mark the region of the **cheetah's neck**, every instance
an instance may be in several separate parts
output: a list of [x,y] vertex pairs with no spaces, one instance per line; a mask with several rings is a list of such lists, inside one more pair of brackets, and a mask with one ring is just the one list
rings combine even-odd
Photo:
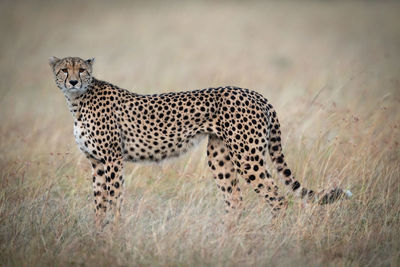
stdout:
[[78,93],[72,93],[64,92],[65,98],[66,96],[67,105],[74,119],[75,120],[80,117],[81,109],[82,104],[84,103],[96,93],[96,91],[102,90],[101,89],[101,81],[100,81],[93,77],[91,82],[89,86],[80,92]]
[[92,83],[86,88],[81,92],[74,93],[64,92],[65,97],[67,102],[67,105],[70,111],[74,118],[75,119],[79,117],[80,113],[80,108],[82,104],[84,99],[88,97],[88,93],[94,85],[94,81],[92,81]]

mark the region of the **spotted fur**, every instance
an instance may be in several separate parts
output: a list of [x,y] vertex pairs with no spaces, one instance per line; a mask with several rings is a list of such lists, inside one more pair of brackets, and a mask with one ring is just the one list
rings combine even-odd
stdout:
[[74,120],[74,132],[77,144],[92,164],[95,209],[98,223],[104,218],[106,211],[113,208],[119,214],[122,198],[122,191],[124,183],[122,162],[158,161],[184,153],[194,145],[201,136],[208,136],[207,156],[208,164],[211,169],[218,187],[222,192],[225,200],[227,211],[238,209],[242,200],[239,185],[239,176],[253,186],[254,190],[268,205],[274,212],[286,207],[285,197],[280,194],[277,186],[267,170],[266,154],[268,153],[284,183],[301,198],[322,204],[330,203],[341,197],[343,191],[337,188],[327,192],[323,191],[317,193],[302,186],[294,177],[291,170],[287,166],[282,150],[280,125],[274,109],[261,94],[250,90],[236,87],[220,87],[184,92],[148,95],[141,95],[127,91],[107,82],[98,80],[92,76],[93,59],[87,60],[69,57],[63,59],[51,58],[50,62],[57,86],[63,91]]

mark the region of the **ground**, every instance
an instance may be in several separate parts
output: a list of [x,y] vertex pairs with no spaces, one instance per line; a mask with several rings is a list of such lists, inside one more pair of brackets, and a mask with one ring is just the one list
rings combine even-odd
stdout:
[[[8,266],[35,265],[216,265],[220,266],[243,265],[400,265],[400,148],[400,16],[400,4],[395,2],[356,1],[236,2],[135,3],[125,2],[109,4],[105,1],[73,2],[43,2],[29,3],[2,1],[0,7],[2,40],[0,44],[0,183],[0,264]],[[250,88],[263,94],[276,107],[282,127],[283,148],[288,162],[299,181],[308,187],[325,188],[336,184],[353,191],[354,199],[327,206],[305,205],[291,197],[285,217],[272,224],[270,215],[257,200],[256,194],[242,182],[245,211],[235,227],[228,228],[220,222],[224,214],[223,203],[207,166],[205,141],[186,156],[159,164],[127,164],[124,212],[118,228],[97,236],[93,222],[90,166],[75,144],[72,121],[63,95],[55,85],[46,60],[51,56],[67,56],[96,57],[94,76],[142,94],[185,90],[228,85]]]

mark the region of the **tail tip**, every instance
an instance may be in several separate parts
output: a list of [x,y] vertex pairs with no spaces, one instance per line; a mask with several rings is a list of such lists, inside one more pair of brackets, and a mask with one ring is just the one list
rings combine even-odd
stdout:
[[344,192],[347,198],[351,198],[353,195],[353,193],[349,190],[345,190]]
[[319,200],[319,204],[323,205],[328,204],[330,204],[343,197],[347,198],[348,199],[352,197],[353,195],[351,191],[349,190],[343,190],[339,188],[334,188],[327,193]]

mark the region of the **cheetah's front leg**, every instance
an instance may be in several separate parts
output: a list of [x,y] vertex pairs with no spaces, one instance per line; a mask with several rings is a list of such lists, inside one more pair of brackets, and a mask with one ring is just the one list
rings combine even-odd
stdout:
[[117,160],[112,162],[107,162],[105,165],[105,174],[106,186],[108,193],[108,200],[111,213],[112,216],[115,216],[115,219],[118,219],[120,215],[123,198],[123,186],[124,182],[123,175],[123,162],[121,158]]
[[92,168],[93,184],[94,195],[95,213],[95,223],[98,228],[103,225],[106,214],[108,207],[108,193],[104,168],[104,166],[101,162],[91,158],[88,159],[91,161]]

